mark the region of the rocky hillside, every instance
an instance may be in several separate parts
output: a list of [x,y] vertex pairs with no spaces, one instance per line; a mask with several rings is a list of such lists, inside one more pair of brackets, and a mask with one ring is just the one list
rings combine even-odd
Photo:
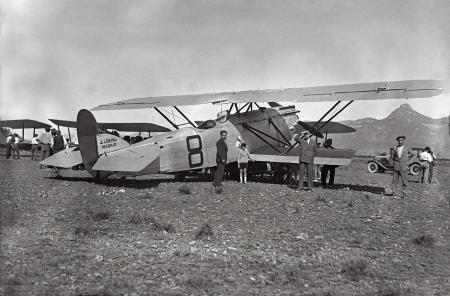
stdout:
[[332,135],[335,148],[348,148],[355,149],[358,155],[367,155],[372,156],[388,151],[388,147],[393,147],[396,143],[395,138],[399,135],[405,135],[407,138],[407,143],[413,147],[418,147],[431,146],[436,152],[439,158],[450,158],[450,141],[449,122],[448,118],[434,119],[421,114],[413,109],[407,104],[403,104],[386,118],[379,120],[372,118],[364,118],[353,121],[346,121],[340,122],[356,129],[356,133],[337,135]]

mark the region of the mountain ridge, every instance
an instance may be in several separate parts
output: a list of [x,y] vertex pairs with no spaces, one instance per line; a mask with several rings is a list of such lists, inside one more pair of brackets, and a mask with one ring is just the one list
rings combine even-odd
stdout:
[[356,155],[372,156],[389,151],[389,147],[397,145],[395,139],[398,135],[402,135],[406,136],[406,144],[413,147],[420,147],[431,146],[436,151],[438,158],[450,158],[450,143],[449,120],[447,117],[436,119],[431,118],[416,111],[409,104],[405,103],[398,108],[394,110],[386,117],[382,119],[376,119],[369,117],[353,120],[348,120],[340,122],[356,129],[356,133],[346,134],[333,134],[328,136],[333,139],[333,146],[337,148],[345,148],[357,150]]

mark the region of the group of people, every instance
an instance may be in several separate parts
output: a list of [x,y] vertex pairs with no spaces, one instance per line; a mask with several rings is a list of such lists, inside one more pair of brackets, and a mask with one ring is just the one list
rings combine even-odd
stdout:
[[[39,136],[35,133],[31,141],[31,155],[30,160],[35,161],[43,160],[51,155],[63,150],[69,146],[67,139],[64,139],[59,130],[48,128],[46,128],[44,133]],[[9,159],[12,154],[13,159],[20,159],[19,144],[24,140],[16,134],[12,134],[6,138],[6,159]],[[40,150],[40,156],[38,155]]]
[[[298,146],[299,150],[299,164],[294,166],[294,183],[291,187],[296,189],[309,191],[313,189],[314,167],[314,158],[317,154],[318,150],[317,142],[312,140],[312,135],[308,130],[293,137]],[[405,190],[408,182],[407,178],[410,160],[414,154],[413,150],[409,147],[405,146],[405,136],[398,136],[395,140],[399,143],[393,150],[391,157],[393,162],[392,195],[402,197],[406,196]],[[220,133],[221,137],[216,144],[217,151],[216,158],[217,168],[214,178],[214,185],[216,189],[216,193],[222,193],[222,182],[227,161],[228,148],[226,143],[227,131],[223,130]],[[247,173],[248,163],[252,158],[243,139],[239,136],[236,143],[237,155],[237,164],[240,171],[240,183],[247,183]],[[433,176],[433,168],[436,157],[431,147],[425,147],[423,152],[420,153],[420,159],[422,171],[421,178],[421,182],[426,183],[430,183]],[[336,165],[323,165],[321,169],[321,182],[323,186],[334,186],[334,182]],[[335,149],[332,145],[332,139],[327,139],[323,146],[326,149]],[[306,188],[304,186],[305,172],[307,176]],[[328,174],[329,179],[327,184]]]
[[[299,146],[299,162],[294,173],[294,181],[299,184],[294,184],[293,188],[297,189],[310,191],[313,187],[314,167],[314,158],[317,154],[318,149],[317,144],[312,138],[312,134],[307,130],[302,133],[294,136],[294,140]],[[216,158],[217,168],[214,177],[214,185],[217,193],[221,193],[223,191],[222,186],[222,182],[225,170],[225,166],[227,162],[228,147],[226,143],[227,133],[226,129],[220,132],[220,139],[217,141],[216,146],[217,151]],[[235,145],[237,152],[237,163],[240,173],[239,179],[241,183],[247,183],[247,171],[249,161],[253,161],[246,144],[243,140],[241,136],[239,136]],[[321,180],[323,185],[326,186],[328,174],[330,175],[328,186],[334,186],[335,168],[338,166],[330,165],[324,165],[322,168]],[[332,145],[332,139],[326,139],[324,146],[325,149],[335,149]],[[307,187],[303,188],[303,182],[305,175],[305,171],[307,175]]]
[[19,137],[17,133],[16,133],[9,135],[6,139],[6,159],[10,159],[12,155],[12,159],[20,159],[20,156],[19,143],[23,141],[24,140],[20,137]]

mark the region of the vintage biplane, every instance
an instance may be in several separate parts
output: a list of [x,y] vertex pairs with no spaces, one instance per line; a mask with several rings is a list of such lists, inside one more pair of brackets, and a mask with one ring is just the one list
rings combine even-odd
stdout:
[[[91,175],[97,180],[113,175],[120,176],[134,176],[158,173],[174,173],[180,177],[186,172],[212,168],[216,166],[216,142],[219,138],[219,132],[225,129],[228,133],[227,143],[229,147],[228,162],[237,162],[237,150],[234,145],[238,136],[242,136],[254,160],[260,162],[290,164],[298,162],[298,152],[295,148],[296,144],[291,141],[295,129],[290,128],[292,124],[298,122],[297,110],[291,106],[286,108],[274,102],[290,102],[295,103],[336,101],[331,107],[317,122],[301,125],[312,131],[315,136],[322,137],[321,133],[332,120],[356,100],[367,100],[421,98],[436,96],[442,92],[442,82],[435,80],[411,80],[405,81],[382,82],[303,88],[276,89],[170,96],[135,98],[97,106],[90,111],[152,108],[172,126],[174,130],[151,137],[144,141],[130,145],[122,139],[110,134],[102,134],[92,113],[85,109],[79,111],[77,118],[77,132],[82,161]],[[217,119],[205,121],[197,125],[180,110],[178,106],[208,104],[227,106],[227,110],[220,113]],[[344,149],[320,149],[314,160],[316,164],[349,165],[355,151]],[[71,167],[74,163],[66,164],[61,160],[63,151],[43,161],[42,164],[60,167]],[[175,123],[160,109],[171,106],[186,122],[182,124]],[[263,107],[263,103],[269,103],[269,107]]]

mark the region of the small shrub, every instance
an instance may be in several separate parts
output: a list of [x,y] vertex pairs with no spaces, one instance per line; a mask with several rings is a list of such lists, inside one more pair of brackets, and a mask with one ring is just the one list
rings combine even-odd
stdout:
[[178,189],[179,193],[184,194],[191,194],[192,192],[192,191],[191,187],[185,184],[186,185],[183,185]]
[[426,247],[430,247],[434,246],[435,242],[435,238],[431,235],[427,234],[422,234],[414,239],[414,243],[420,246]]
[[208,223],[204,223],[196,233],[195,235],[195,239],[197,240],[207,238],[211,238],[214,234],[212,228]]
[[111,217],[111,215],[109,211],[105,210],[101,210],[93,212],[91,216],[94,221],[98,221],[109,220]]
[[132,224],[133,224],[137,225],[142,223],[143,221],[143,219],[141,215],[137,214],[133,214],[129,220],[128,222]]
[[400,296],[404,295],[403,291],[400,289],[395,288],[391,287],[384,287],[386,288],[379,289],[376,293],[375,295],[378,296]]
[[174,233],[175,231],[175,227],[170,223],[166,223],[158,221],[155,218],[151,217],[147,217],[143,219],[146,221],[149,221],[152,225],[152,229],[158,231],[165,231],[169,233]]
[[351,260],[346,262],[341,270],[341,272],[352,280],[357,281],[361,279],[363,277],[367,275],[367,263],[365,260],[361,259],[356,259],[358,260]]
[[186,281],[186,284],[191,287],[197,290],[205,290],[211,285],[212,281],[208,274],[206,273],[200,272],[202,273],[195,273],[189,277]]
[[316,199],[317,201],[327,203],[327,201],[326,197],[325,197],[318,195]]
[[74,229],[74,234],[77,235],[87,235],[91,233],[92,231],[91,227],[87,224],[83,224],[78,226]]

